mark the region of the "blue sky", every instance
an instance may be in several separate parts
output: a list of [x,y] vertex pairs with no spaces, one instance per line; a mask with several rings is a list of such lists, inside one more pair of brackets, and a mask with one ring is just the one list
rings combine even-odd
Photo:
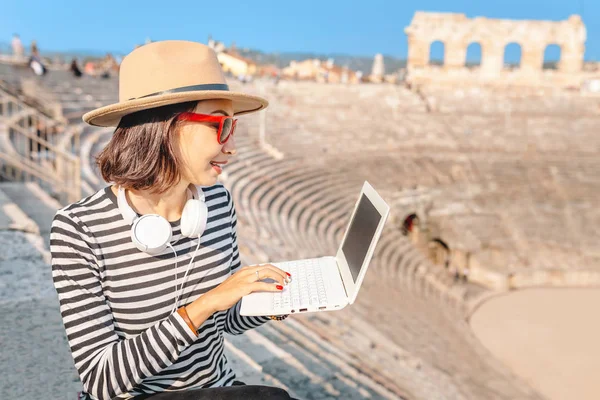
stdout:
[[180,39],[206,42],[208,35],[229,45],[233,41],[240,47],[248,47],[270,52],[299,51],[373,56],[376,52],[405,59],[407,52],[407,41],[404,32],[416,10],[466,13],[468,17],[483,16],[495,18],[562,20],[575,13],[581,14],[587,29],[586,60],[600,60],[600,0],[504,0],[500,1],[468,0],[422,0],[417,3],[400,0],[339,1],[335,0],[306,1],[302,2],[280,0],[252,1],[202,1],[188,2],[108,0],[97,1],[27,0],[4,1],[0,17],[0,42],[9,42],[14,32],[19,33],[26,46],[35,38],[41,50],[87,50],[119,52],[125,54],[149,37],[153,40]]

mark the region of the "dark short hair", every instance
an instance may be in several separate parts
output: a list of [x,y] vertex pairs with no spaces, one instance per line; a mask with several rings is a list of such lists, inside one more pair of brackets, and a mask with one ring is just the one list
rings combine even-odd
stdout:
[[182,165],[181,155],[179,151],[176,118],[180,113],[193,111],[198,102],[193,101],[139,111],[122,117],[120,122],[108,144],[96,158],[96,163],[105,182],[112,182],[127,189],[142,190],[149,190],[153,193],[162,193],[180,181],[180,173]]

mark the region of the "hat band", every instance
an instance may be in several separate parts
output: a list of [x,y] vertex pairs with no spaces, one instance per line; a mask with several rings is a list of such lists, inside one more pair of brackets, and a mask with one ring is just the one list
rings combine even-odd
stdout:
[[198,85],[193,85],[176,88],[158,92],[134,98],[127,99],[130,100],[140,99],[142,98],[160,95],[192,91],[218,90],[225,91],[229,91],[229,88],[227,84],[202,84]]

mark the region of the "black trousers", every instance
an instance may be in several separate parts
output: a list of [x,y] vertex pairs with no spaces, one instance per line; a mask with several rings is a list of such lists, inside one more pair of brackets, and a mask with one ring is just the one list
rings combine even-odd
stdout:
[[293,400],[285,390],[274,387],[258,385],[247,385],[240,381],[234,381],[232,386],[228,387],[220,387],[183,391],[169,392],[165,392],[157,394],[136,396],[134,400],[150,399],[153,400],[235,400],[239,399],[248,400]]

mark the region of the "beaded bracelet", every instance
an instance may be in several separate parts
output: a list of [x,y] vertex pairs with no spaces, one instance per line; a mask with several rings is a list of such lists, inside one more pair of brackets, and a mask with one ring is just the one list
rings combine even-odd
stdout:
[[270,320],[281,321],[285,319],[289,316],[287,315],[273,316],[273,315],[268,318],[272,319]]

